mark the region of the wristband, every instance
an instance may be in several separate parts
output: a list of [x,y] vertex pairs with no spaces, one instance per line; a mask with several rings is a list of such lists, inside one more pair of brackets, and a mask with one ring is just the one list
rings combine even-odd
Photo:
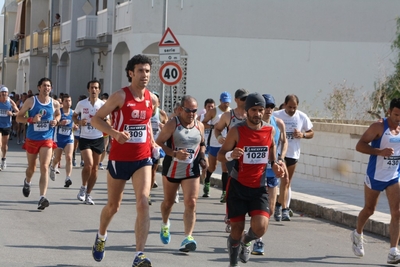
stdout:
[[29,117],[27,120],[28,123],[33,123],[33,117]]
[[234,151],[230,151],[225,154],[225,159],[226,157],[227,161],[232,161],[233,159],[231,156],[233,152]]

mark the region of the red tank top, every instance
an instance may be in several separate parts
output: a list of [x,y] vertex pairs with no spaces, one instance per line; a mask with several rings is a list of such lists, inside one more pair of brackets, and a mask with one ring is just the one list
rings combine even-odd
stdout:
[[151,153],[150,134],[151,124],[150,120],[152,116],[152,103],[149,91],[145,88],[144,96],[144,100],[139,102],[135,100],[131,92],[128,87],[122,89],[125,93],[125,104],[119,109],[112,112],[112,124],[113,128],[119,131],[124,131],[129,132],[130,136],[129,140],[123,144],[118,143],[115,139],[112,140],[112,144],[109,156],[109,160],[122,161],[136,161],[145,159],[151,157]]
[[264,123],[260,130],[253,130],[249,128],[245,122],[243,122],[237,126],[239,136],[239,140],[236,146],[244,149],[244,155],[239,159],[236,162],[231,176],[243,185],[252,188],[257,188],[265,186],[265,172],[269,157],[269,152],[272,142],[271,134],[273,127]]

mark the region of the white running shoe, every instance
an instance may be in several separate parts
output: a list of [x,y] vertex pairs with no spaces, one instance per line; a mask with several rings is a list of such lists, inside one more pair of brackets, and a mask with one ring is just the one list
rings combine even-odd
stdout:
[[50,166],[49,171],[49,175],[51,180],[54,181],[55,181],[55,171],[54,167]]
[[179,192],[178,191],[176,192],[175,203],[179,203]]
[[1,170],[5,170],[7,166],[6,160],[4,159],[2,159],[1,162],[1,168],[0,166]]
[[[351,234],[352,248],[353,251],[355,255],[359,257],[363,257],[365,254],[363,245],[365,242],[363,235],[364,234],[358,235],[355,229]],[[389,258],[388,259],[389,261]]]
[[400,254],[398,249],[396,247],[396,251],[393,253],[394,252],[389,252],[387,260],[388,265],[389,264],[396,264],[400,263]]
[[77,199],[81,201],[85,201],[86,197],[86,188],[83,188],[81,187],[79,192],[77,196]]
[[90,195],[88,194],[86,194],[85,204],[90,205],[95,205],[95,204]]

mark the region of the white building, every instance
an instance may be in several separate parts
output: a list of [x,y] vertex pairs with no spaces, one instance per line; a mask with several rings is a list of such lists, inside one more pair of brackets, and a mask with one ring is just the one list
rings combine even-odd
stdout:
[[[51,75],[55,92],[68,92],[76,102],[78,95],[87,93],[86,83],[95,77],[102,82],[104,92],[112,93],[128,83],[124,69],[128,60],[135,54],[142,53],[149,55],[153,60],[152,76],[149,89],[161,92],[163,87],[158,76],[160,66],[158,44],[166,26],[170,27],[181,45],[181,59],[179,63],[183,70],[183,80],[171,90],[167,85],[161,95],[165,101],[165,109],[169,111],[172,104],[186,93],[198,98],[200,108],[205,99],[211,97],[218,103],[221,91],[229,91],[233,95],[237,88],[247,88],[250,92],[272,93],[279,104],[287,94],[296,93],[301,100],[321,108],[323,103],[315,103],[315,96],[320,89],[325,95],[331,91],[333,85],[347,80],[347,84],[362,87],[367,91],[372,91],[375,82],[386,73],[393,73],[392,61],[397,56],[389,49],[396,33],[396,17],[400,15],[400,1],[386,0],[236,0],[131,0],[127,1],[101,0],[20,0],[14,1],[6,0],[6,41],[11,39],[18,33],[20,37],[18,53],[10,57],[7,51],[4,64],[5,84],[20,93],[32,89],[36,91],[37,81],[42,77]],[[58,12],[61,16],[61,25],[51,27],[52,18]],[[50,50],[49,33],[53,28],[53,44]]]

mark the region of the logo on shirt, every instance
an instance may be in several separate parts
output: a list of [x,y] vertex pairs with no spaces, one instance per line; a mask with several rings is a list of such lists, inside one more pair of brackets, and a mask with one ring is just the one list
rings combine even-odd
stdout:
[[45,109],[41,109],[40,111],[39,109],[39,113],[42,117],[46,115],[47,113]]

